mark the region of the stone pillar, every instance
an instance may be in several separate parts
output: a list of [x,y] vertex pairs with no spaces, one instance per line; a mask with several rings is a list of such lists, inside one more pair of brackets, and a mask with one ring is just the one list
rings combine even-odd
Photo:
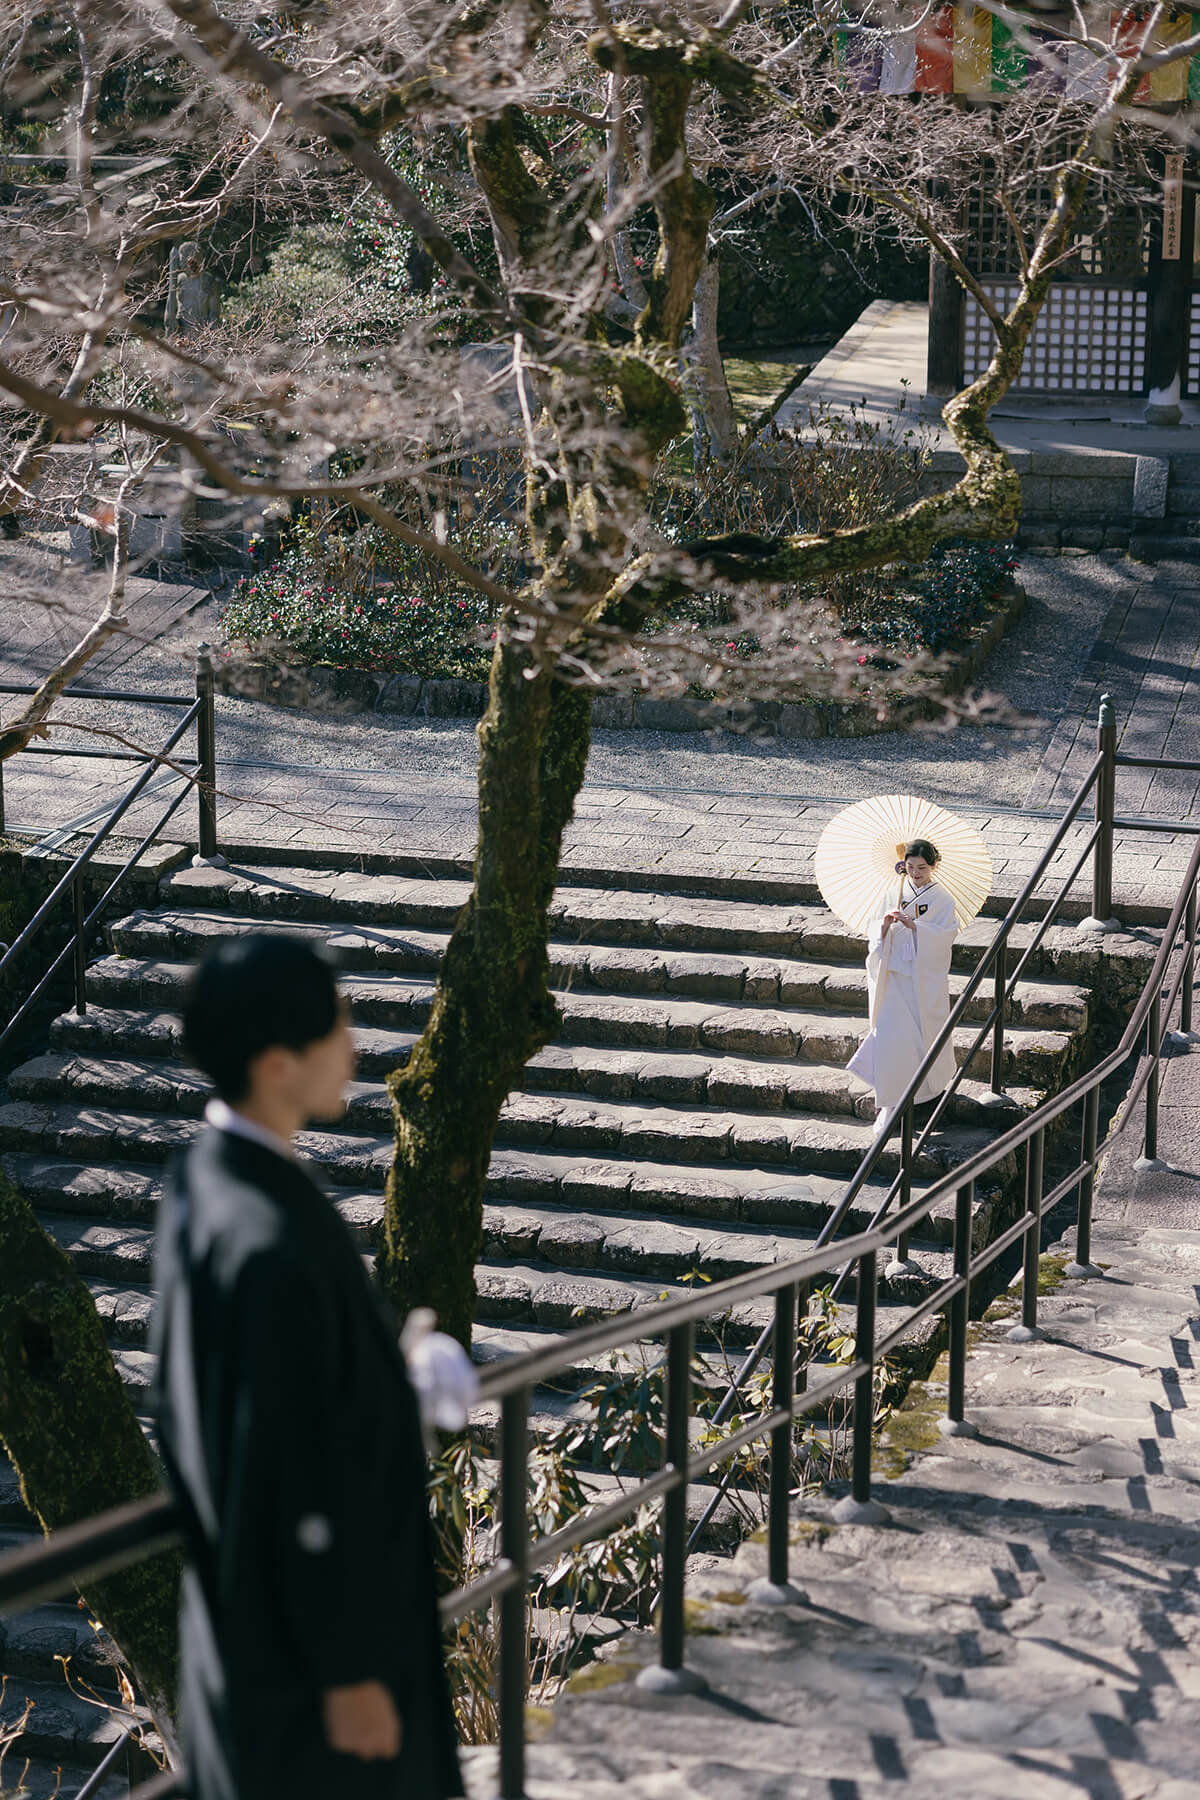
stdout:
[[962,345],[963,290],[953,273],[936,253],[931,253],[930,264],[928,349],[927,356],[927,394],[939,412],[941,404],[958,392],[963,384]]
[[1162,224],[1153,230],[1148,276],[1149,284],[1146,421],[1153,425],[1174,425],[1180,423],[1182,387],[1186,367],[1193,268],[1193,243],[1195,208],[1194,167],[1182,153],[1171,152],[1164,157]]

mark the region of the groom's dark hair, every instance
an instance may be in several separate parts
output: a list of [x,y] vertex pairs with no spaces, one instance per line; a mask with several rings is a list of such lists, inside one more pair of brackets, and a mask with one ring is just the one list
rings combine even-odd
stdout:
[[245,1098],[250,1087],[250,1064],[264,1051],[278,1045],[300,1052],[329,1035],[338,1020],[340,1004],[333,969],[309,941],[284,933],[256,933],[234,938],[217,947],[203,960],[189,982],[182,1011],[184,1048],[192,1061],[212,1082],[219,1096],[232,1105]]

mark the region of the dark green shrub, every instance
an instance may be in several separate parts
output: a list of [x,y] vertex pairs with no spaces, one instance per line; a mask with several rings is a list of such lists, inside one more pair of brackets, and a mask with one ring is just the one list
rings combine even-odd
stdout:
[[293,531],[291,544],[276,561],[240,580],[220,619],[227,638],[256,651],[310,664],[437,677],[485,677],[491,660],[492,602],[449,577],[441,565],[370,528],[344,533],[317,530],[309,520],[301,520]]
[[887,571],[887,586],[875,586],[859,594],[854,604],[843,609],[843,622],[849,634],[886,648],[920,648],[937,655],[951,647],[970,627],[983,619],[1001,586],[1009,579],[1016,566],[1014,544],[954,540],[935,546],[925,564],[918,567],[897,566]]

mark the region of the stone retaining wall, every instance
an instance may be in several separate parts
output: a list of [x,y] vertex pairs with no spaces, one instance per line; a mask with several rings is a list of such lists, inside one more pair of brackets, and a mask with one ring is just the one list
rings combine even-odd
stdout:
[[[454,678],[430,679],[404,674],[387,675],[358,670],[234,661],[217,662],[217,683],[221,692],[291,708],[346,714],[370,711],[413,717],[480,717],[486,707],[487,683]],[[687,699],[661,699],[604,694],[593,700],[593,726],[598,729],[691,732],[726,728],[788,738],[860,737],[898,729],[939,712],[939,700],[935,696],[898,702],[881,721],[873,704],[808,703],[765,700],[728,704]],[[1014,582],[951,656],[939,691],[950,696],[962,691],[1024,609],[1025,589]]]
[[[1008,454],[1021,483],[1021,520],[1019,540],[1022,546],[1051,547],[1065,544],[1087,550],[1128,547],[1135,510],[1135,491],[1138,462],[1149,460],[1124,452],[1099,450],[1009,450]],[[965,472],[965,463],[957,451],[945,449],[933,452],[921,490],[926,493],[947,491]]]

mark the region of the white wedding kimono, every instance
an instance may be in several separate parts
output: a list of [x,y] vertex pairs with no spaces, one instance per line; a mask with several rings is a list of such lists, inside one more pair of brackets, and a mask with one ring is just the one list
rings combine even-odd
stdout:
[[[916,922],[915,932],[897,922],[883,937],[882,918],[896,903],[885,901],[872,924],[868,940],[869,1034],[846,1067],[873,1088],[882,1119],[889,1117],[949,1013],[948,975],[952,948],[958,929],[952,898],[936,881],[919,891],[905,880],[901,905]],[[955,1073],[953,1046],[947,1042],[915,1097],[918,1102],[934,1099],[944,1091]]]

